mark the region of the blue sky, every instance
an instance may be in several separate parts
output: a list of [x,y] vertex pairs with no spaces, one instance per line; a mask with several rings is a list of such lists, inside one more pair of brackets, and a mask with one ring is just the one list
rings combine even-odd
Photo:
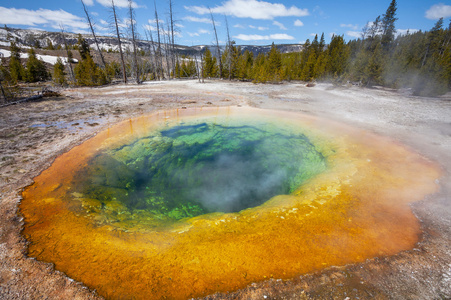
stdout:
[[[209,0],[173,0],[174,18],[177,22],[177,30],[176,43],[186,45],[211,44],[215,41],[208,6],[211,10],[215,20],[220,41],[224,42],[227,38],[225,15],[228,21],[230,36],[238,44],[266,45],[273,43],[302,43],[324,32],[327,43],[333,34],[344,35],[346,41],[360,36],[363,26],[384,13],[392,0],[350,0],[346,1],[334,0]],[[80,0],[48,0],[44,1],[28,0],[0,0],[0,25],[18,28],[32,28],[58,32],[62,23],[66,31],[88,33],[83,10]],[[441,16],[445,18],[445,27],[449,25],[451,14],[451,1],[436,0],[397,0],[397,14],[398,20],[395,24],[400,33],[418,30],[429,30]],[[109,6],[112,0],[84,0],[97,28],[98,34],[108,35],[112,32],[108,24],[111,18]],[[155,28],[155,13],[153,1],[133,0],[137,23],[142,38],[145,39],[144,27]],[[156,0],[157,11],[162,24],[166,24],[169,10],[168,0]],[[127,16],[127,0],[115,0],[118,15],[124,23]]]

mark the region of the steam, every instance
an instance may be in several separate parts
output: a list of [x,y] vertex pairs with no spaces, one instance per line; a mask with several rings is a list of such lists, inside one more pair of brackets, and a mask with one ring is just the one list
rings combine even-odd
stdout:
[[202,178],[200,178],[201,184],[192,189],[189,194],[193,199],[204,207],[207,211],[236,212],[245,208],[258,206],[275,195],[288,192],[283,185],[287,178],[287,170],[281,168],[271,169],[263,169],[261,165],[261,161],[253,159],[247,160],[242,156],[230,154],[221,154],[203,170]]
[[130,210],[146,210],[159,216],[179,219],[211,212],[236,212],[249,208],[258,206],[277,195],[290,193],[292,189],[325,168],[322,155],[316,151],[305,136],[266,131],[250,126],[234,127],[212,126],[201,124],[174,127],[162,132],[162,137],[146,138],[117,149],[109,154],[96,156],[79,176],[80,187],[87,198],[96,199],[105,203],[117,200],[121,202]]

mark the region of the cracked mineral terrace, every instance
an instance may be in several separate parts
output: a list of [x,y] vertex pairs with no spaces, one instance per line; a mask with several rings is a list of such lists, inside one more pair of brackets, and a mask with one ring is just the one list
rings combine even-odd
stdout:
[[334,121],[390,138],[440,165],[444,175],[436,181],[439,191],[411,205],[411,209],[420,222],[422,234],[415,247],[392,256],[375,257],[356,264],[329,267],[313,273],[303,274],[289,280],[271,278],[253,283],[240,290],[210,295],[207,299],[364,299],[451,299],[451,177],[451,99],[449,95],[438,98],[422,98],[410,96],[402,92],[383,89],[364,89],[356,87],[337,87],[327,84],[320,84],[309,88],[299,83],[271,85],[218,81],[207,81],[203,84],[193,80],[143,84],[139,86],[129,85],[110,86],[98,88],[64,89],[62,97],[8,106],[0,109],[0,299],[102,299],[96,292],[69,278],[50,264],[27,257],[27,242],[20,233],[25,223],[18,208],[23,188],[32,183],[33,178],[51,165],[55,158],[118,122],[162,110],[195,107],[246,106],[302,113]]

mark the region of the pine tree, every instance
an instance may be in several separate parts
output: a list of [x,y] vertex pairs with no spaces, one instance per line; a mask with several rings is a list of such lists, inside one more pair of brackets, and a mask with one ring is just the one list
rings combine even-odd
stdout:
[[87,59],[88,56],[91,57],[90,48],[88,42],[83,38],[81,34],[78,34],[78,42],[79,52],[82,60]]
[[251,79],[251,71],[253,63],[253,53],[247,50],[243,53],[244,54],[240,56],[238,64],[238,79],[243,80]]
[[16,83],[19,81],[23,80],[25,76],[25,72],[20,60],[20,49],[16,44],[16,43],[12,41],[10,47],[11,55],[9,63],[9,72],[11,79],[12,83]]
[[265,60],[266,62],[265,56],[263,53],[259,53],[254,61],[254,63],[252,69],[252,75],[253,81],[258,82],[266,82],[268,79],[267,71],[265,67]]
[[302,70],[301,75],[301,79],[305,81],[311,81],[315,79],[317,75],[316,68],[317,58],[314,49],[311,49],[314,51],[310,51],[310,54]]
[[394,16],[396,16],[397,6],[396,0],[392,0],[392,1],[387,9],[386,13],[383,15],[382,22],[382,34],[381,43],[384,49],[387,50],[390,44],[394,39],[395,31],[396,33],[395,26],[395,21],[398,19]]
[[42,60],[38,60],[35,52],[33,48],[31,48],[28,52],[28,59],[26,64],[25,75],[25,80],[28,82],[33,82],[44,81],[48,79],[49,75],[47,71],[44,63]]
[[339,36],[333,35],[332,39],[328,48],[328,57],[329,63],[327,68],[329,73],[332,77],[336,79],[344,73],[347,66],[348,62],[349,53],[344,40],[343,36]]
[[80,56],[82,57],[82,60],[78,63],[74,69],[76,82],[78,85],[85,86],[90,86],[101,85],[105,84],[109,82],[106,71],[99,68],[94,62],[90,53],[89,46],[85,39],[80,35],[78,39]]
[[203,68],[204,72],[203,77],[206,78],[213,77],[217,77],[217,68],[216,57],[212,57],[211,51],[207,48],[203,56]]
[[367,73],[367,85],[371,86],[376,84],[379,85],[383,85],[383,80],[382,75],[383,71],[382,64],[382,59],[383,61],[381,46],[379,43],[373,53],[365,70],[366,75]]
[[276,81],[280,80],[282,67],[282,61],[281,54],[277,47],[276,47],[274,43],[272,43],[271,48],[268,54],[267,61],[267,73],[268,80],[276,80]]
[[63,86],[67,85],[67,82],[65,76],[65,67],[60,57],[59,58],[58,56],[57,61],[54,66],[53,79],[53,80],[55,83],[55,84]]

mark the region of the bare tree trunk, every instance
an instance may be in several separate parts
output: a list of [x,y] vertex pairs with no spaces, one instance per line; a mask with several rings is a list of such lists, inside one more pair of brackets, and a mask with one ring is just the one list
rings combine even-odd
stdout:
[[74,82],[75,82],[75,78],[72,66],[71,57],[71,56],[69,53],[68,45],[67,42],[64,31],[64,28],[61,23],[60,26],[60,27],[63,39],[65,46],[67,58],[68,64],[69,65],[71,81]]
[[228,47],[227,55],[228,73],[228,78],[230,82],[231,80],[232,62],[232,56],[231,58],[232,52],[231,41],[229,31],[228,21],[226,15],[225,17],[226,26],[227,32],[227,49]]
[[[177,62],[178,64],[178,56],[175,50],[175,28],[174,30],[175,23],[173,17],[173,8],[172,10],[173,5],[172,0],[169,0],[170,18],[170,23],[171,43],[171,58],[172,64],[174,67],[175,70],[175,66]],[[175,78],[175,71],[174,74],[173,78]]]
[[161,49],[161,42],[160,31],[159,20],[155,2],[154,0],[155,13],[155,17],[157,28],[157,39],[158,45],[157,49],[158,51],[157,56],[159,67],[160,76],[160,80],[162,80],[164,76],[163,73],[163,63]]
[[132,6],[132,1],[128,0],[129,13],[130,25],[132,37],[133,53],[134,67],[136,79],[136,83],[140,85],[139,71],[139,67],[137,57],[136,32],[135,34],[135,21],[134,12]]
[[83,1],[84,0],[81,0],[81,2],[83,6],[84,11],[86,15],[87,20],[91,30],[96,46],[102,62],[104,69],[106,69],[106,64],[101,50],[98,44],[97,37],[96,37],[92,22],[87,9]]
[[124,59],[121,42],[120,38],[120,34],[118,26],[117,17],[114,2],[114,0],[111,0],[112,9],[115,25],[116,32],[117,36],[118,45],[121,58],[122,65],[123,79],[124,83],[127,83],[127,79],[126,70]]
[[[145,29],[146,38],[149,44],[149,35],[150,37],[149,55],[150,57],[152,70],[154,79],[156,80],[157,78],[157,71],[156,52],[155,45],[153,39],[152,33],[150,29],[146,30]],[[153,51],[153,60],[152,57],[152,53]],[[152,47],[152,51],[151,48],[150,47]]]
[[204,73],[203,68],[203,63],[202,52],[200,52],[200,62],[201,60],[200,67],[198,61],[197,56],[194,57],[194,58],[196,62],[196,67],[198,75],[198,79],[199,83],[204,83],[204,79],[203,74]]
[[[165,54],[167,73],[168,79],[172,78],[171,77],[171,73],[170,58],[170,38],[169,23],[167,26],[167,32],[165,32],[164,37],[165,50]],[[166,39],[167,37],[167,41]]]
[[214,31],[215,35],[217,50],[218,61],[219,67],[219,77],[222,78],[222,69],[221,54],[219,46],[219,44],[215,22],[210,8],[210,14]]

